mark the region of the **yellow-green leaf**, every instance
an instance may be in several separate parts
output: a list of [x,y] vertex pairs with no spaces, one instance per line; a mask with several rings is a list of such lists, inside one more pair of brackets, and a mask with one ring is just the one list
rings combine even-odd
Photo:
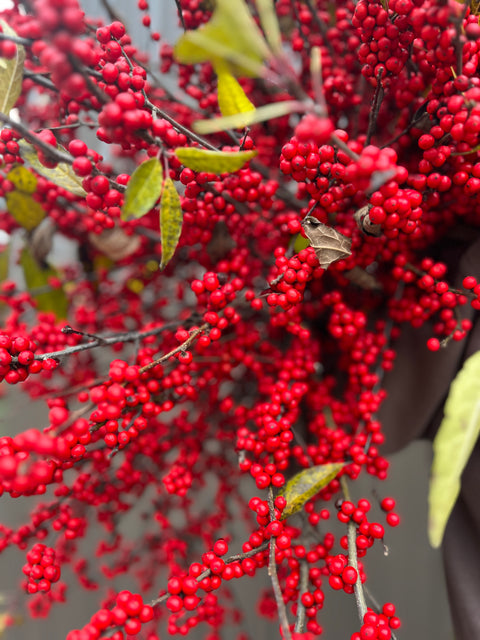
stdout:
[[9,241],[8,244],[0,245],[0,283],[5,281],[8,277],[9,273],[10,255],[10,250],[11,244]]
[[6,178],[15,185],[16,189],[26,194],[31,194],[35,192],[37,184],[37,179],[34,174],[27,169],[22,165],[16,165],[7,174]]
[[45,217],[46,213],[41,204],[34,200],[31,195],[17,190],[14,190],[5,194],[8,211],[19,224],[28,231],[30,231],[37,227]]
[[186,64],[194,64],[200,62],[209,61],[214,64],[220,60],[232,65],[232,70],[239,74],[255,77],[262,74],[263,67],[262,63],[270,54],[269,49],[244,0],[217,0],[211,19],[208,23],[195,30],[187,31],[177,42],[174,49],[175,56],[179,62]]
[[[5,65],[0,66],[0,112],[7,115],[14,106],[21,92],[25,55],[24,47],[20,44],[16,44],[16,55],[11,59],[5,60]],[[9,36],[17,36],[15,32],[4,20],[0,20],[3,33]]]
[[310,246],[310,241],[299,233],[295,237],[293,243],[293,249],[294,253],[298,253],[302,250]]
[[253,111],[207,120],[200,120],[193,123],[193,127],[196,132],[203,135],[229,129],[242,128],[260,122],[284,116],[294,112],[303,110],[303,105],[297,101],[283,101],[258,107]]
[[345,465],[345,463],[331,463],[311,467],[300,472],[291,478],[279,494],[285,498],[287,503],[285,508],[282,513],[282,520],[301,510],[304,504],[330,483],[338,474]]
[[32,255],[27,246],[21,251],[20,261],[23,271],[27,288],[32,292],[37,303],[38,311],[53,312],[58,319],[66,318],[68,309],[68,300],[63,288],[52,288],[49,282],[49,278],[59,278],[57,270],[49,266],[45,267],[39,265]]
[[136,219],[140,218],[151,210],[154,206],[161,194],[162,188],[163,173],[161,164],[158,158],[154,157],[144,162],[135,169],[126,188],[122,210],[122,220]]
[[217,65],[216,70],[218,78],[218,100],[220,111],[223,116],[227,116],[254,111],[255,107],[246,95],[240,84],[224,65]]
[[186,148],[177,148],[174,153],[182,163],[189,168],[196,171],[201,171],[218,174],[234,172],[241,168],[251,159],[257,155],[257,150],[245,151],[227,152],[206,150],[197,148],[188,147]]
[[183,216],[180,199],[172,179],[168,178],[164,182],[160,208],[160,224],[162,255],[160,269],[164,268],[173,256],[180,237],[182,228]]
[[480,433],[480,350],[468,358],[452,383],[444,409],[444,417],[433,443],[434,456],[432,465],[429,492],[429,512],[428,531],[430,543],[433,547],[439,547],[450,515],[459,494],[462,474]]
[[[36,150],[33,146],[24,141],[19,141],[21,157],[38,173],[56,185],[78,196],[83,197],[87,195],[82,185],[82,179],[77,176],[70,165],[62,162],[57,164],[57,166],[52,168],[44,166],[40,161]],[[61,145],[57,145],[58,151],[67,152]]]

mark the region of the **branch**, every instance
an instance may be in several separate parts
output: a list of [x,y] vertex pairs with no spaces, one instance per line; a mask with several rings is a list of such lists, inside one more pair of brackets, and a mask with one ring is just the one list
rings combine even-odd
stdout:
[[[283,640],[292,640],[286,609],[277,573],[275,554],[275,537],[271,536],[270,541],[268,573],[271,579],[275,598],[277,605],[280,624],[282,631]],[[270,511],[270,521],[274,520],[274,503],[272,487],[270,485],[268,499]]]
[[145,372],[169,359],[171,357],[180,352],[184,352],[196,338],[200,334],[204,332],[209,326],[208,322],[204,324],[197,328],[192,331],[189,338],[177,347],[172,350],[168,353],[141,368],[139,371],[140,374]]
[[21,123],[13,120],[3,113],[0,113],[0,121],[8,125],[19,133],[28,141],[41,150],[45,155],[53,160],[53,161],[61,163],[72,164],[74,159],[70,154],[61,151],[46,142],[38,136],[30,131],[27,127]]
[[296,634],[297,633],[303,633],[305,629],[306,615],[305,606],[303,605],[302,598],[303,595],[307,590],[309,571],[308,563],[304,561],[300,561],[300,577],[299,594],[297,604],[297,618],[294,630]]
[[381,80],[383,73],[383,68],[380,68],[376,78],[377,82],[373,99],[369,115],[369,119],[367,132],[366,137],[365,146],[369,145],[373,134],[375,131],[378,118],[379,111],[383,100],[384,94],[383,84],[382,86]]
[[[41,354],[36,354],[33,359],[42,361],[49,358],[58,358],[71,355],[75,353],[95,348],[101,346],[109,346],[121,342],[130,342],[147,337],[158,334],[177,325],[176,323],[170,323],[166,325],[145,331],[134,331],[116,334],[105,338],[98,336],[90,342],[69,347],[62,350]],[[76,333],[70,327],[63,333]],[[13,356],[11,362],[18,363],[18,357]]]
[[[357,580],[354,586],[354,592],[358,616],[362,625],[364,621],[364,616],[367,612],[367,607],[358,568],[358,564],[356,542],[356,525],[351,519],[347,526],[348,548],[348,562],[357,572]],[[341,486],[346,500],[350,500],[349,489],[345,478],[343,475],[340,479]]]

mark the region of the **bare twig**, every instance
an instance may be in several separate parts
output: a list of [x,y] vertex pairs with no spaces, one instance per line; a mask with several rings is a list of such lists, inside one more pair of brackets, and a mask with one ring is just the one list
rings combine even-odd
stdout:
[[384,95],[384,91],[383,86],[381,81],[383,73],[383,68],[380,68],[376,78],[377,82],[373,99],[369,115],[369,119],[367,132],[366,137],[365,146],[369,145],[373,134],[375,131],[378,118],[379,111],[383,100]]
[[303,605],[302,598],[303,595],[307,590],[309,571],[308,563],[305,561],[300,561],[300,577],[299,594],[297,604],[297,617],[295,626],[294,631],[297,633],[303,633],[305,628],[306,616],[305,606]]
[[[277,573],[275,554],[275,537],[271,536],[270,540],[269,559],[268,571],[271,581],[277,606],[280,624],[282,630],[283,640],[292,640],[292,637],[289,624],[285,605]],[[270,511],[270,519],[274,520],[274,501],[272,488],[270,485],[268,499]]]
[[[354,590],[357,612],[361,624],[363,624],[365,612],[367,614],[367,607],[359,572],[358,565],[356,542],[356,525],[351,519],[347,526],[348,550],[348,562],[357,572],[357,580],[354,586]],[[343,493],[346,500],[350,500],[349,489],[345,477],[341,476],[340,481]]]

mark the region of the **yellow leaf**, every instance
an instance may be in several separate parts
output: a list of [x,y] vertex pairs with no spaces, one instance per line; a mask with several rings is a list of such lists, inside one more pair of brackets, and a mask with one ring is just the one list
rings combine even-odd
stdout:
[[27,169],[22,165],[15,165],[9,172],[6,177],[11,182],[15,185],[16,189],[26,194],[31,194],[35,192],[37,184],[37,178]]
[[37,227],[47,214],[42,206],[27,193],[23,193],[20,191],[15,190],[5,194],[8,211],[19,224],[28,231],[30,231]]
[[235,172],[241,168],[251,159],[257,155],[257,151],[242,151],[232,152],[212,151],[189,147],[190,148],[177,148],[174,153],[180,161],[186,166],[195,171],[202,171],[217,174]]
[[[70,164],[59,162],[55,168],[45,167],[40,161],[36,149],[31,145],[25,141],[19,141],[21,157],[38,173],[56,185],[78,196],[83,197],[87,195],[82,185],[82,180],[75,173]],[[60,145],[56,145],[59,151],[66,152],[66,150]]]
[[444,417],[433,443],[434,456],[432,464],[429,493],[429,512],[428,531],[430,543],[435,548],[440,546],[449,517],[459,494],[461,483],[461,476],[480,434],[480,391],[479,387],[480,371],[480,350],[468,358],[452,383],[444,408]]
[[246,95],[240,84],[224,65],[217,65],[215,69],[218,77],[218,100],[220,111],[223,116],[227,116],[254,111],[255,107]]
[[160,224],[162,255],[160,269],[164,268],[173,256],[181,234],[183,218],[183,214],[180,199],[172,179],[168,177],[164,183],[160,207]]
[[329,484],[338,474],[345,465],[345,463],[332,463],[321,465],[313,466],[298,473],[290,479],[284,488],[280,491],[279,495],[283,496],[287,502],[286,506],[282,513],[282,520],[299,511],[307,501],[314,497],[318,492]]
[[162,186],[163,172],[161,164],[158,158],[154,157],[147,160],[138,166],[131,176],[126,189],[122,209],[122,220],[137,219],[148,213],[153,208],[161,194]]
[[[15,105],[17,100],[21,93],[23,73],[25,57],[25,51],[22,45],[16,43],[16,55],[11,59],[6,60],[4,65],[0,66],[0,110],[3,114],[8,115],[10,111]],[[3,20],[0,21],[3,33],[9,36],[17,36],[16,32]]]
[[297,111],[302,111],[304,107],[299,101],[284,101],[262,106],[257,108],[253,111],[207,120],[202,120],[194,122],[193,127],[196,132],[203,135],[225,130],[229,129],[242,128],[260,122],[284,116]]
[[239,74],[255,77],[262,75],[263,62],[270,54],[269,49],[244,0],[217,0],[215,9],[209,22],[195,30],[187,31],[177,42],[174,49],[175,56],[179,62],[186,64],[194,64],[200,62],[209,61],[215,64],[219,59],[232,65],[232,69]]
[[282,51],[281,33],[275,9],[273,0],[256,0],[256,5],[263,31],[272,50],[276,55],[280,55]]

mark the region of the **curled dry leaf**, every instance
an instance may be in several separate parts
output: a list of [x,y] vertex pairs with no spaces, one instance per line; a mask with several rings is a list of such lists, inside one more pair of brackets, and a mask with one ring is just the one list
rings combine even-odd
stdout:
[[98,250],[103,253],[114,262],[118,261],[128,256],[137,250],[141,242],[139,237],[127,235],[120,227],[116,227],[104,231],[98,235],[93,233],[89,234],[89,239],[92,245]]
[[369,216],[369,212],[371,207],[369,204],[357,210],[354,214],[354,218],[360,230],[367,235],[378,237],[382,234],[381,225],[372,223]]
[[345,258],[351,255],[351,239],[345,236],[333,228],[326,225],[313,216],[309,215],[301,222],[305,233],[315,251],[321,267],[326,270],[333,262]]
[[35,260],[40,263],[43,263],[50,252],[53,244],[53,238],[56,228],[55,224],[52,219],[47,217],[31,232],[29,239],[29,245],[31,253]]

